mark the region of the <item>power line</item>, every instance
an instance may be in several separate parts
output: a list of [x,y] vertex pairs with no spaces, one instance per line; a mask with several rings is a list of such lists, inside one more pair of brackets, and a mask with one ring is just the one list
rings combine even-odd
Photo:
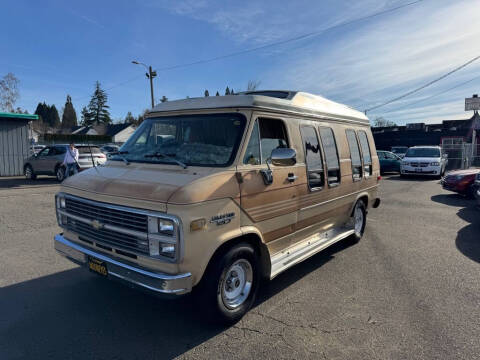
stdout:
[[431,81],[417,88],[397,97],[389,100],[383,103],[364,110],[365,113],[372,110],[382,107],[397,101],[415,93],[437,82],[458,71],[462,69],[480,58],[480,56],[476,56],[476,57],[463,64],[447,73],[434,80]]
[[[157,72],[163,71],[167,71],[216,61],[253,52],[301,40],[306,38],[318,36],[328,31],[344,26],[367,20],[376,17],[402,9],[417,4],[426,0],[416,0],[411,2],[388,9],[377,12],[372,14],[347,21],[316,31],[304,34],[294,37],[260,46],[248,49],[230,53],[206,59],[199,60],[187,63],[157,68]],[[122,82],[105,89],[107,91],[131,82],[136,80],[140,77],[138,76]],[[74,101],[82,100],[90,96],[82,96],[84,97],[75,98]]]
[[385,114],[398,111],[403,109],[431,99],[435,97],[437,97],[462,86],[474,81],[478,79],[480,79],[480,76],[478,76],[466,81],[458,84],[452,87],[442,91],[438,93],[428,97],[420,100],[395,109],[384,112],[380,114]]
[[412,2],[401,5],[362,17],[347,21],[316,31],[304,34],[294,37],[260,46],[248,49],[230,53],[206,59],[194,61],[192,62],[181,64],[158,68],[157,71],[166,71],[181,68],[202,64],[220,60],[257,51],[292,42],[298,41],[310,37],[318,36],[333,29],[366,20],[399,10],[406,7],[425,1],[426,0],[417,0]]

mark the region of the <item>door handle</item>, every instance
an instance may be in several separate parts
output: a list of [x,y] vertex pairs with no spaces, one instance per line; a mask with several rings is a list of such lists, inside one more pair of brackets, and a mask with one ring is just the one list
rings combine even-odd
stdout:
[[296,174],[290,173],[289,172],[287,179],[289,182],[293,182],[299,177],[295,175]]

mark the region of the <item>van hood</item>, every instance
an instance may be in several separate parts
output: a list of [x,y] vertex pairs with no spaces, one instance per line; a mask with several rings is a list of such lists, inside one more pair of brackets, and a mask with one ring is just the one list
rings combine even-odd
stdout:
[[66,189],[70,188],[105,195],[132,198],[138,200],[142,200],[166,203],[169,202],[181,204],[185,204],[225,197],[239,197],[239,188],[235,176],[235,171],[219,169],[215,172],[210,168],[191,167],[184,169],[174,165],[146,164],[114,164],[110,163],[105,166],[99,166],[86,170],[66,179],[62,184]]
[[138,166],[132,164],[128,166],[99,166],[81,172],[76,175],[66,179],[63,183],[63,186],[104,195],[128,197],[145,200],[162,202],[166,202],[173,193],[181,187],[193,181],[199,177],[192,172],[183,170],[179,171],[175,169],[169,170],[162,169],[162,171],[146,167]]

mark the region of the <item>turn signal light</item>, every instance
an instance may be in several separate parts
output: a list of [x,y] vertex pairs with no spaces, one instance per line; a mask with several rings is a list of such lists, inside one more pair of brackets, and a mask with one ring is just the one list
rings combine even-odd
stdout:
[[381,175],[377,176],[377,181],[379,181],[383,178],[380,176]]

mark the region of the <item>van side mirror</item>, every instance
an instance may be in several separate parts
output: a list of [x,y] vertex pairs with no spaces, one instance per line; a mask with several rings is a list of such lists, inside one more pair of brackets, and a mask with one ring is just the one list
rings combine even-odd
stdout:
[[271,156],[271,163],[276,166],[291,166],[296,164],[296,152],[294,149],[288,148],[277,148],[272,151]]

